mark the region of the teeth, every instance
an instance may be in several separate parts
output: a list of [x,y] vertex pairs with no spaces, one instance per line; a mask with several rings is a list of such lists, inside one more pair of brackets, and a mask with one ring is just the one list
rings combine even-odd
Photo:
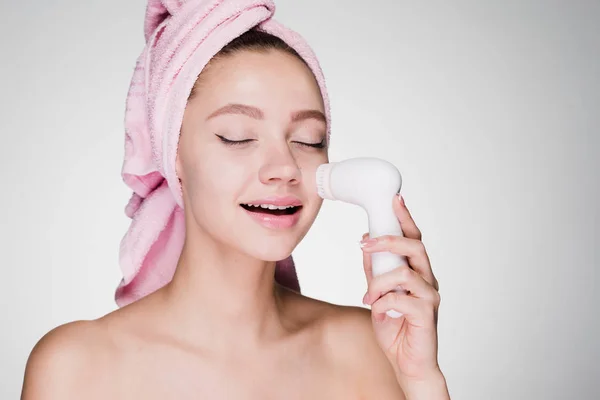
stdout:
[[278,206],[267,204],[261,204],[257,205],[253,204],[245,204],[248,206],[257,207],[274,210],[275,209],[283,210],[286,209],[296,207],[294,206]]

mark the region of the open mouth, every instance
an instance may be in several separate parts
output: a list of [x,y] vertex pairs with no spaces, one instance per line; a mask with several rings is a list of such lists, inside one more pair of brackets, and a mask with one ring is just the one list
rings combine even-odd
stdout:
[[275,215],[292,215],[298,212],[303,206],[295,206],[287,207],[283,209],[276,208],[274,209],[244,204],[240,204],[243,208],[250,212],[257,213]]

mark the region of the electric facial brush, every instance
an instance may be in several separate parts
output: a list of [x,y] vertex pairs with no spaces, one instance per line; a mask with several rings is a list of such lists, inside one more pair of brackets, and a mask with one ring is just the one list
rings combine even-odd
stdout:
[[[320,197],[330,200],[337,200],[357,205],[363,208],[367,213],[369,229],[369,236],[373,238],[385,235],[404,236],[399,222],[392,207],[392,200],[400,191],[402,180],[399,171],[392,163],[376,158],[362,157],[348,159],[343,161],[321,164],[317,169],[316,174],[317,190]],[[402,266],[408,265],[405,257],[388,252],[371,253],[373,272],[373,276],[377,276]],[[394,310],[390,310],[385,313],[392,318],[399,318],[402,314]],[[399,285],[395,292],[406,293]]]

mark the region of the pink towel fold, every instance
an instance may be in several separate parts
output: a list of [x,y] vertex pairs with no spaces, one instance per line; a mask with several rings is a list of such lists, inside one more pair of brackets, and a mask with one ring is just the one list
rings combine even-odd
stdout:
[[[182,192],[175,168],[179,133],[188,96],[199,74],[214,55],[228,43],[253,27],[279,37],[300,54],[314,73],[322,94],[328,126],[327,139],[330,135],[330,118],[329,101],[321,68],[312,50],[301,36],[272,19],[275,9],[274,1],[258,0],[149,0],[146,11],[144,29],[146,45],[137,61],[127,97],[125,119],[125,152],[122,175],[124,181],[134,192],[125,209],[126,215],[133,220],[121,242],[119,260],[123,276],[115,294],[116,303],[121,307],[153,292],[168,283],[172,278],[183,246],[185,233]],[[300,290],[292,255],[277,263],[275,278],[279,283],[295,290]]]

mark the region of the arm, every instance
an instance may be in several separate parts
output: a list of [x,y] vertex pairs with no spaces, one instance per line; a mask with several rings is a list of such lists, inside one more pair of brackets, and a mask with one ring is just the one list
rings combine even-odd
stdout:
[[450,400],[450,396],[448,390],[445,378],[441,370],[437,373],[426,379],[418,381],[413,381],[403,380],[400,376],[397,379],[404,391],[408,400],[424,400],[429,399],[434,400]]

